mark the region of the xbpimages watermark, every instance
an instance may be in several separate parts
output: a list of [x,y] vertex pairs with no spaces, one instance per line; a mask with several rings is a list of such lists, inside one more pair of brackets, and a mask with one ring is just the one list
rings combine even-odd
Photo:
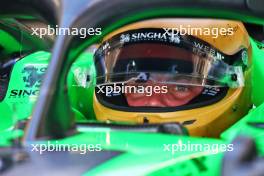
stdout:
[[55,35],[57,36],[62,35],[66,35],[71,36],[69,35],[76,36],[80,36],[80,38],[85,38],[88,36],[101,35],[102,33],[102,29],[100,28],[66,28],[58,27],[58,25],[54,26],[56,27],[51,27],[49,24],[47,27],[43,28],[35,28],[31,27],[32,31],[31,35],[36,35],[40,37],[40,38],[44,38],[42,37],[47,35],[51,36]]
[[60,143],[57,141],[53,142],[49,141],[46,143],[38,144],[40,143],[32,144],[30,145],[31,149],[31,152],[37,152],[42,155],[45,152],[77,152],[80,154],[86,154],[89,152],[98,152],[102,150],[102,148],[101,144],[70,144]]
[[164,94],[168,93],[168,87],[166,86],[150,86],[136,85],[138,86],[132,85],[126,85],[123,83],[120,85],[113,83],[115,84],[109,85],[98,85],[97,88],[98,88],[97,93],[100,94],[98,93],[104,94],[109,97],[121,94],[133,94],[137,93],[144,94],[147,96],[151,96],[154,94]]
[[163,151],[165,152],[169,152],[174,155],[175,154],[179,152],[209,152],[214,154],[224,152],[230,152],[234,150],[233,145],[234,144],[219,144],[195,143],[190,142],[192,141],[187,141],[185,144],[182,140],[178,140],[178,143],[172,144],[163,144]]
[[193,27],[190,25],[185,26],[181,25],[179,27],[171,28],[163,28],[166,34],[173,36],[186,35],[191,35],[198,36],[196,35],[205,36],[210,36],[213,38],[217,38],[220,36],[230,36],[234,35],[235,31],[235,29],[231,27],[223,28],[225,27],[217,27],[213,28],[205,27]]

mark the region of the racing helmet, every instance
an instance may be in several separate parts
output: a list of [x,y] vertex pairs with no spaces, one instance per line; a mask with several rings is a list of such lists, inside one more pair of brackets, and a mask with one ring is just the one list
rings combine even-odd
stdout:
[[250,80],[251,51],[249,37],[243,23],[237,21],[208,19],[192,19],[168,18],[166,19],[151,19],[129,24],[111,33],[104,38],[94,55],[94,61],[96,72],[96,83],[93,106],[97,120],[107,122],[119,122],[132,124],[151,123],[161,123],[178,122],[188,129],[189,134],[195,136],[208,136],[217,137],[220,133],[246,114],[251,106],[250,91]]

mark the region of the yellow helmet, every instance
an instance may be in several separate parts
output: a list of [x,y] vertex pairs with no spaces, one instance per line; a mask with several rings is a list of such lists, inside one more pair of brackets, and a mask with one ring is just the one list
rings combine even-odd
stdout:
[[[246,114],[251,106],[250,89],[250,80],[251,51],[249,37],[244,25],[240,22],[227,20],[203,19],[172,19],[152,19],[130,24],[119,29],[106,36],[94,56],[95,65],[97,73],[97,85],[94,95],[93,107],[98,120],[103,121],[133,123],[154,123],[179,122],[187,128],[190,135],[217,137],[224,130]],[[130,86],[135,89],[126,88]]]

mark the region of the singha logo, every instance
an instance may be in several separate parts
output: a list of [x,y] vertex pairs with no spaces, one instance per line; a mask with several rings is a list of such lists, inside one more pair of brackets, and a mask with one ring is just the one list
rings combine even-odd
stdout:
[[130,41],[130,35],[128,34],[122,34],[120,37],[120,43],[125,43]]
[[179,42],[180,44],[180,39],[178,35],[172,34],[171,33],[170,39],[169,37],[170,42],[178,44]]
[[46,71],[46,67],[37,68],[37,67],[32,66],[28,66],[24,68],[22,72],[23,76],[23,80],[25,83],[25,87],[29,88],[34,86],[39,88],[45,72]]

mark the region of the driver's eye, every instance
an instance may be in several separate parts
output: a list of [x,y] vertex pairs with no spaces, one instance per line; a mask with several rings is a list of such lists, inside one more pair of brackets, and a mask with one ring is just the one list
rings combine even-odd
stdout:
[[171,66],[169,71],[175,74],[179,73],[178,72],[178,65],[173,65]]
[[126,69],[127,73],[134,72],[138,71],[137,70],[136,62],[133,60],[129,62]]
[[179,92],[185,92],[189,90],[190,89],[186,86],[181,85],[177,85],[176,87],[175,85],[175,90]]

